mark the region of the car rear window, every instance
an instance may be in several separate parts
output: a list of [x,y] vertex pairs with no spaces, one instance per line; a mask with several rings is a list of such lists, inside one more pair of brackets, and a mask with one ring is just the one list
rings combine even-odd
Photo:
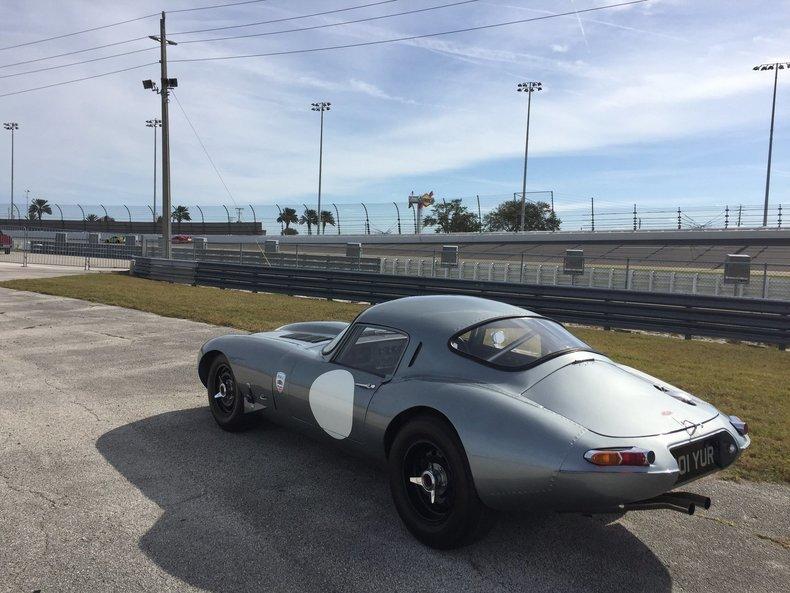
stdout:
[[574,336],[558,323],[544,318],[522,317],[495,320],[476,326],[453,337],[449,342],[450,348],[458,353],[488,364],[510,370],[517,370],[534,364],[542,359],[567,351],[578,350],[590,350],[589,346]]

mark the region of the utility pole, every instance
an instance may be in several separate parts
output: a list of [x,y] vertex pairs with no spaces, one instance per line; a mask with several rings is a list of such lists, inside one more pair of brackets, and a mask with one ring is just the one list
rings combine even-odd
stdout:
[[176,42],[166,39],[166,13],[162,10],[160,22],[160,36],[153,35],[148,37],[160,44],[160,84],[159,88],[152,80],[143,80],[144,89],[152,90],[160,94],[161,100],[162,154],[162,226],[163,256],[167,259],[171,259],[171,240],[172,214],[170,183],[169,119],[169,89],[178,87],[178,82],[176,78],[168,78],[167,67],[167,45],[177,45]]
[[319,222],[317,234],[320,234],[321,204],[322,176],[322,164],[323,142],[323,131],[324,111],[329,111],[331,106],[331,102],[315,102],[311,104],[311,110],[320,112],[320,131],[319,154],[319,171],[318,188],[317,211]]
[[153,210],[152,208],[153,223],[156,224],[156,213],[157,205],[156,207],[157,187],[157,138],[156,129],[162,125],[162,121],[156,117],[152,119],[146,120],[146,126],[152,128],[153,128],[154,136],[153,179]]
[[533,92],[542,90],[542,83],[537,81],[532,81],[528,82],[520,83],[517,86],[517,92],[526,92],[528,96],[528,104],[526,126],[525,149],[523,174],[522,183],[522,192],[520,214],[520,219],[519,230],[524,232],[525,228],[526,185],[528,156],[529,134],[531,103],[531,97]]
[[5,129],[11,131],[11,206],[9,219],[13,220],[14,216],[14,132],[19,128],[18,123],[14,122],[7,122],[3,124]]
[[786,68],[790,68],[790,62],[782,63],[778,62],[755,66],[753,70],[758,71],[774,70],[774,79],[773,94],[770,129],[766,177],[763,220],[763,226],[767,228],[768,222],[768,211],[770,182],[773,135],[774,129],[775,111],[778,77],[778,71]]

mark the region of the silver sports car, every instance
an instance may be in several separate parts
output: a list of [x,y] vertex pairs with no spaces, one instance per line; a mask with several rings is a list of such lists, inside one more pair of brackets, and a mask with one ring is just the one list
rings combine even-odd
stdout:
[[299,429],[346,449],[386,462],[392,496],[403,522],[418,540],[435,548],[452,548],[471,542],[486,532],[496,511],[535,509],[591,513],[665,508],[692,514],[697,506],[710,507],[709,498],[672,489],[730,465],[750,443],[746,422],[722,413],[701,399],[637,370],[618,364],[572,335],[560,324],[523,309],[490,300],[461,296],[425,296],[399,299],[369,307],[350,324],[338,322],[298,322],[270,332],[217,337],[204,344],[198,358],[198,375],[208,391],[209,406],[217,423],[226,430],[240,430],[256,415]]

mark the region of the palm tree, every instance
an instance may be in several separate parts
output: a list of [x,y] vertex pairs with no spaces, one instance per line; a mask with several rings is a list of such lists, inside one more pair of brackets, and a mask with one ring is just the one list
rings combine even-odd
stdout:
[[331,212],[327,210],[321,211],[320,219],[322,230],[322,234],[325,234],[325,228],[328,223],[331,227],[336,225],[334,216]]
[[85,218],[86,221],[93,222],[99,221],[99,217],[95,214],[91,213],[92,214],[88,214]]
[[[295,209],[286,207],[282,210],[280,216],[275,220],[278,222],[285,225],[285,230],[290,230],[290,224],[297,224],[299,221],[298,216]],[[282,234],[291,234],[283,232]]]
[[30,205],[28,212],[32,220],[36,219],[41,220],[43,214],[47,214],[52,215],[52,210],[46,199],[37,198],[33,200]]
[[310,235],[312,227],[314,224],[318,229],[319,221],[317,213],[315,209],[306,209],[301,217],[299,221],[300,224],[306,224],[308,228],[308,235]]
[[171,216],[172,220],[176,221],[178,225],[178,230],[180,234],[181,228],[181,221],[191,221],[191,217],[187,207],[182,205],[179,205],[175,207]]

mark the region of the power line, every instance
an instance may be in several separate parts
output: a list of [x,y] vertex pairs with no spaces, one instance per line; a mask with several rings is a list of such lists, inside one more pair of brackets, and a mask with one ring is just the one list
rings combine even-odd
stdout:
[[[370,17],[341,22],[298,28],[246,35],[207,39],[182,41],[181,44],[196,43],[264,36],[311,30],[396,17],[473,3],[480,0],[462,0],[454,2],[436,6],[417,9],[390,14]],[[150,47],[93,58],[69,63],[30,70],[4,75],[0,75],[0,79],[16,77],[89,63],[119,57],[156,50],[158,48]],[[145,36],[137,39],[147,39]],[[0,66],[1,69],[7,66]]]
[[0,51],[22,47],[59,39],[108,28],[159,16],[159,12],[129,19],[73,32],[27,42],[4,47],[0,47]]
[[0,65],[0,69],[5,68],[39,62],[51,59],[73,55],[86,52],[130,43],[136,41],[149,39],[147,36],[142,36],[134,38],[116,42],[95,46],[88,48],[37,58],[3,65]]
[[478,0],[462,0],[435,6],[416,9],[385,15],[374,16],[339,22],[305,27],[251,34],[222,37],[204,39],[181,41],[180,44],[200,43],[257,37],[296,32],[321,29],[338,26],[372,21],[425,12],[468,4],[480,1]]
[[108,59],[128,55],[156,50],[158,51],[159,47],[150,47],[116,54],[78,61],[67,64],[52,66],[21,72],[10,74],[0,75],[0,79],[15,77],[30,74],[64,68]]
[[202,148],[207,158],[218,177],[228,195],[236,208],[237,204],[235,200],[219,170],[215,164],[206,147],[179,100],[177,94],[171,89],[170,93],[176,100],[176,102],[195,136]]
[[107,76],[114,74],[130,71],[158,64],[158,62],[148,63],[107,72],[84,77],[36,87],[0,94],[0,98],[55,87]]
[[224,8],[250,4],[261,3],[269,0],[247,0],[245,1],[233,2],[231,3],[189,8],[180,9],[167,11],[169,13],[178,13],[185,12],[198,11],[219,8]]
[[187,58],[171,60],[171,62],[191,62],[212,61],[258,57],[266,57],[309,53],[334,50],[379,45],[428,38],[495,28],[562,17],[620,7],[644,3],[651,0],[632,0],[628,1],[605,5],[579,10],[528,18],[440,32],[363,42],[321,47],[252,54],[247,54],[224,56],[210,56],[199,58]]
[[330,10],[303,15],[254,22],[237,25],[233,25],[172,33],[167,34],[169,37],[176,35],[182,35],[232,29],[251,27],[259,25],[276,23],[303,19],[316,16],[321,16],[343,12],[385,4],[392,3],[400,0],[380,0],[380,1],[338,9]]
[[[380,0],[377,2],[338,9],[290,17],[230,26],[211,28],[170,34],[167,36],[224,30],[238,28],[242,28],[259,25],[307,18],[315,16],[332,14],[357,9],[395,2],[400,0]],[[84,53],[95,50],[122,45],[142,40],[147,40],[148,36],[142,36],[81,49],[18,62],[0,65],[0,69],[44,61],[57,58]],[[37,72],[42,70],[35,70],[30,72]],[[114,54],[117,55],[128,55],[126,54]]]

